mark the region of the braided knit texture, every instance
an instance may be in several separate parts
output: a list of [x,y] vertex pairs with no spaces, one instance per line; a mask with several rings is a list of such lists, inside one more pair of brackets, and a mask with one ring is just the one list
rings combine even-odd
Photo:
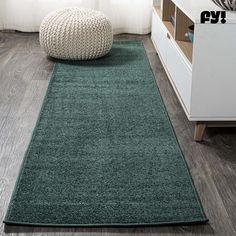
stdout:
[[74,7],[70,8],[66,8],[54,11],[44,18],[40,27],[40,43],[42,48],[46,53],[48,55],[55,58],[70,60],[87,60],[101,57],[107,54],[111,49],[113,41],[113,35],[112,26],[108,18],[103,13],[94,10]]

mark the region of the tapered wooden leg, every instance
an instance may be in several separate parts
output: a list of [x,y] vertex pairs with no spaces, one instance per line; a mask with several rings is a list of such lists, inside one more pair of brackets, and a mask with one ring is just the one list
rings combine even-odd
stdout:
[[203,140],[203,136],[206,128],[206,122],[202,122],[202,121],[200,122],[196,122],[194,136],[194,140],[198,142],[202,141]]

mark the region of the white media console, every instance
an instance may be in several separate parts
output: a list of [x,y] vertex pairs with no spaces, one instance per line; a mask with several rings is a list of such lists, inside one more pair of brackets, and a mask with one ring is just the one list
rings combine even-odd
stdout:
[[[160,0],[155,3],[153,7],[152,30],[152,40],[175,92],[189,120],[196,122],[194,138],[197,141],[201,141],[206,127],[215,126],[235,126],[236,116],[236,13],[226,12],[226,24],[220,22],[216,24],[207,23],[203,24],[199,21],[202,11],[223,11],[210,0]],[[194,25],[194,39],[193,43],[188,40],[185,35],[190,25]],[[170,16],[174,17],[175,24],[171,24]]]

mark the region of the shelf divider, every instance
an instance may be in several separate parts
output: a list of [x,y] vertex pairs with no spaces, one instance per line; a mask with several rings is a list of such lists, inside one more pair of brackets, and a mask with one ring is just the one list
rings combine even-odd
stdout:
[[176,14],[175,18],[176,20],[175,35],[175,39],[178,40],[184,41],[188,41],[188,40],[185,35],[186,32],[188,32],[188,27],[194,24],[177,6],[176,8]]
[[170,0],[163,0],[162,3],[162,20],[165,21],[170,21],[170,16],[175,16],[175,4]]

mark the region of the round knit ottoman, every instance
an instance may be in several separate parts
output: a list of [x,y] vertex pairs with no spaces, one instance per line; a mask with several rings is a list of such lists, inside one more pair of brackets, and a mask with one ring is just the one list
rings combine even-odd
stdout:
[[71,60],[87,60],[101,57],[107,54],[110,50],[112,46],[113,38],[112,26],[108,18],[100,12],[93,10],[74,7],[72,8],[67,8],[54,11],[45,17],[40,27],[40,42],[41,46],[46,53],[48,55],[55,58]]

